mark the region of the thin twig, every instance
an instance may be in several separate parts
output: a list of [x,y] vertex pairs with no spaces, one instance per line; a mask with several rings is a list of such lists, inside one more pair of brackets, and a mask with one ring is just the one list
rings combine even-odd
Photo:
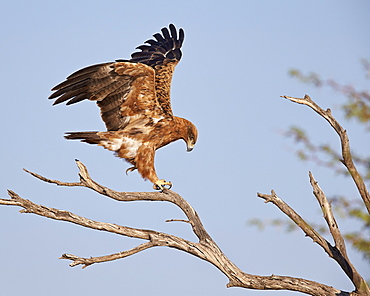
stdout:
[[311,172],[309,172],[309,176],[311,185],[313,189],[313,192],[316,198],[320,205],[321,209],[323,213],[323,216],[328,226],[330,232],[334,240],[335,245],[343,256],[347,258],[347,253],[344,240],[340,232],[336,221],[332,211],[331,206],[325,195],[325,194],[321,188]]
[[95,263],[99,263],[111,261],[124,258],[140,252],[146,249],[157,246],[156,245],[156,244],[150,241],[145,243],[144,243],[137,246],[126,251],[124,251],[117,253],[99,257],[95,257],[85,258],[70,254],[64,254],[58,259],[66,259],[74,261],[68,265],[72,267],[79,265],[83,265],[82,268],[85,268]]
[[314,229],[296,212],[287,204],[281,199],[277,196],[274,190],[272,190],[270,195],[267,194],[257,193],[257,196],[264,199],[266,203],[267,202],[271,202],[276,206],[294,222],[302,231],[316,243],[321,246],[328,255],[332,258],[334,256],[333,252],[333,248],[329,242],[324,238]]
[[45,182],[55,184],[61,186],[71,186],[69,187],[78,186],[85,186],[80,182],[64,182],[56,180],[49,179],[42,176],[36,173],[30,171],[26,169],[23,169],[24,171],[41,180]]
[[169,220],[165,220],[165,222],[179,222],[192,223],[188,220],[180,219],[167,219]]

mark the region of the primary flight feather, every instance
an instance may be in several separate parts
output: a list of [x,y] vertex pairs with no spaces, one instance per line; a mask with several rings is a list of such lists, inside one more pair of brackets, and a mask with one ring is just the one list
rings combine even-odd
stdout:
[[181,48],[184,38],[184,31],[180,28],[178,33],[174,25],[170,24],[168,28],[163,28],[160,33],[153,34],[154,39],[147,40],[144,45],[137,46],[140,51],[132,54],[130,60],[117,60],[113,62],[94,65],[79,70],[67,77],[65,81],[54,87],[49,99],[56,99],[54,105],[67,101],[67,105],[73,104],[86,99],[96,102],[101,111],[101,116],[108,131],[100,132],[73,132],[66,134],[66,138],[98,145],[115,152],[118,157],[123,158],[133,165],[127,171],[138,170],[142,177],[151,181],[155,189],[162,189],[166,186],[172,187],[172,183],[158,178],[154,166],[155,151],[160,148],[170,143],[181,139],[185,141],[187,146],[187,151],[191,151],[197,139],[197,129],[190,121],[173,115],[170,100],[170,89],[173,72],[182,55]]

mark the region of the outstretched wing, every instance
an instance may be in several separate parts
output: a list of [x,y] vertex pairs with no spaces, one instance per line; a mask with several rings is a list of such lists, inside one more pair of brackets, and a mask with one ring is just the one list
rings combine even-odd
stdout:
[[96,101],[101,110],[101,115],[108,131],[123,129],[136,115],[136,119],[141,116],[152,117],[154,121],[158,121],[162,116],[173,116],[170,101],[170,87],[174,68],[181,58],[181,48],[184,38],[184,33],[181,28],[178,35],[175,27],[171,24],[168,31],[167,27],[161,30],[162,34],[158,33],[153,35],[155,39],[146,40],[147,45],[136,47],[142,51],[133,53],[130,60],[116,60],[116,62],[107,63],[90,66],[80,70],[67,77],[66,81],[59,84],[52,89],[53,93],[48,99],[56,99],[55,104],[67,101],[67,105],[79,102],[86,99]]
[[156,74],[155,83],[156,81],[157,100],[166,114],[172,115],[172,110],[170,100],[170,90],[172,78],[175,66],[178,64],[182,56],[181,48],[184,40],[184,32],[182,28],[180,28],[178,34],[174,25],[170,23],[169,29],[165,28],[160,29],[162,34],[157,33],[152,36],[156,39],[152,39],[145,41],[146,44],[136,47],[142,51],[136,52],[131,55],[131,61],[145,64],[154,68]]
[[86,99],[96,101],[101,110],[101,115],[108,131],[111,131],[123,129],[132,119],[136,120],[141,117],[152,118],[156,120],[162,116],[163,111],[158,102],[156,97],[155,84],[155,73],[153,69],[145,64],[126,62],[117,62],[100,64],[87,67],[80,70],[67,77],[66,81],[59,84],[52,89],[54,92],[48,99],[57,99],[53,105],[68,101],[67,105],[75,103]]

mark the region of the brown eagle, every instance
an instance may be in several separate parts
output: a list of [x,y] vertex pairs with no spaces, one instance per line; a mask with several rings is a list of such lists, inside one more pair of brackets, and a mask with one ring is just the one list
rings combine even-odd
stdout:
[[172,183],[158,178],[154,166],[154,159],[156,150],[176,140],[183,139],[186,143],[188,152],[192,150],[197,140],[197,129],[190,121],[173,115],[170,100],[170,89],[172,77],[175,68],[182,56],[181,47],[184,40],[184,31],[180,27],[178,34],[174,25],[170,24],[169,29],[165,28],[161,29],[162,34],[158,33],[153,35],[154,39],[147,40],[144,45],[136,47],[141,51],[132,53],[130,60],[122,60],[89,66],[73,73],[63,82],[53,88],[49,99],[56,99],[53,105],[67,101],[67,105],[73,104],[86,99],[96,102],[100,109],[102,119],[105,123],[107,131],[101,132],[69,132],[64,138],[71,139],[98,145],[115,152],[118,157],[123,158],[133,165],[126,172],[137,169],[143,178],[152,181],[154,189],[163,189],[166,185],[172,187]]

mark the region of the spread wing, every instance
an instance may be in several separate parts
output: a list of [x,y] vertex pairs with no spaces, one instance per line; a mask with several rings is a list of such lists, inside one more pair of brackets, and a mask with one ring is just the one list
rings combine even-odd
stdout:
[[164,113],[156,98],[155,85],[155,74],[153,68],[140,63],[122,62],[114,62],[95,65],[87,67],[76,72],[71,75],[63,82],[53,88],[54,92],[48,99],[57,99],[53,105],[68,101],[67,105],[75,103],[86,99],[96,101],[101,110],[101,115],[108,131],[111,131],[123,129],[133,118],[138,119],[138,117],[150,117],[154,119],[159,118]]
[[79,102],[86,99],[96,101],[101,110],[101,115],[108,131],[123,129],[133,118],[137,118],[141,116],[150,117],[155,121],[160,119],[163,115],[172,116],[170,101],[170,87],[174,68],[181,58],[181,48],[184,38],[184,32],[180,28],[178,37],[176,29],[171,23],[169,27],[170,31],[166,28],[161,29],[162,35],[158,33],[153,35],[155,39],[146,41],[147,45],[136,47],[142,51],[133,53],[130,60],[118,60],[114,62],[95,65],[84,68],[67,77],[65,81],[52,88],[53,93],[48,99],[56,99],[54,105],[67,101],[67,105]]
[[131,61],[145,64],[154,68],[156,76],[155,80],[156,84],[157,100],[166,114],[173,115],[170,100],[170,90],[173,73],[175,68],[182,56],[181,48],[184,40],[184,32],[182,28],[180,28],[178,34],[174,25],[170,23],[169,29],[165,28],[160,29],[162,34],[157,33],[152,36],[156,39],[149,39],[143,43],[147,43],[136,48],[142,51],[131,54]]

